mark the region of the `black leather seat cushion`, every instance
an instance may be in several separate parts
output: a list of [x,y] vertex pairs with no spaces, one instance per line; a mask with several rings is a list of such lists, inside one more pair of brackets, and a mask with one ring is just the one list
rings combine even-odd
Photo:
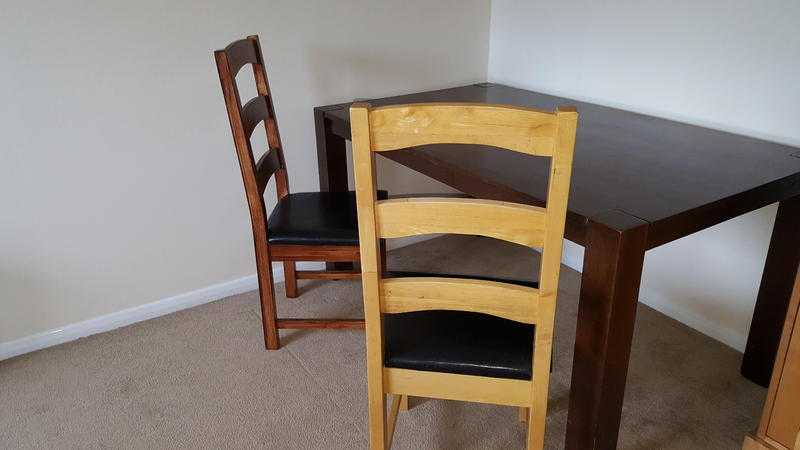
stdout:
[[534,326],[479,313],[456,311],[422,311],[400,314],[385,314],[384,319],[385,343],[385,367],[470,375],[530,380],[532,375],[532,361]]
[[[280,200],[270,215],[268,221],[268,240],[270,244],[311,245],[358,245],[358,233],[355,191],[345,192],[324,192],[292,193]],[[387,190],[379,190],[376,197],[381,200],[388,198]]]
[[270,244],[321,245],[358,245],[358,235],[355,192],[326,192],[292,193],[280,200],[268,218],[268,240]]

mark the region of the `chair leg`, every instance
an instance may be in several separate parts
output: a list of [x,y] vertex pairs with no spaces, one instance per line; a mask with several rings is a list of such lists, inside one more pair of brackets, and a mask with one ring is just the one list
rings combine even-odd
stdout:
[[381,394],[371,395],[375,392],[371,392],[368,396],[369,429],[370,441],[370,450],[385,450],[387,441],[387,432],[386,398],[385,394]]
[[391,406],[387,423],[387,444],[386,446],[387,450],[391,449],[398,413],[404,403],[407,405],[407,401],[408,399],[406,395],[393,395]]
[[529,408],[523,407],[519,407],[518,410],[518,419],[520,423],[528,423]]
[[298,298],[297,281],[296,266],[294,261],[284,261],[283,263],[285,284],[286,298]]
[[400,411],[408,411],[410,408],[409,401],[410,403],[410,397],[404,394],[401,398],[399,406]]
[[272,276],[271,263],[267,260],[265,264],[258,263],[259,293],[262,317],[262,324],[266,348],[269,350],[276,350],[280,348],[280,343],[277,322],[277,317],[275,300],[274,295],[274,286]]
[[532,403],[528,409],[527,420],[528,424],[527,439],[527,450],[542,450],[544,446],[545,430],[547,410],[552,344],[552,318],[554,314],[554,302],[544,306],[550,311],[544,311],[541,316],[550,317],[550,320],[544,319],[543,324],[537,327],[534,345],[535,351],[532,377],[533,387]]

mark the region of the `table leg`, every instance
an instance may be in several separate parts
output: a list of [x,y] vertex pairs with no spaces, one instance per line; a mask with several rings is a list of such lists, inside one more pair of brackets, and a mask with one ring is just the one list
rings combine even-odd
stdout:
[[612,212],[589,221],[579,306],[566,436],[566,449],[578,450],[612,449],[616,448],[642,270],[647,243],[648,223],[620,212]]
[[[330,123],[324,118],[326,108],[314,108],[319,183],[321,191],[326,192],[348,191],[348,180],[346,146],[346,139],[333,133],[330,127]],[[327,270],[350,270],[354,267],[351,262],[326,263]]]
[[769,384],[784,321],[791,295],[794,281],[800,262],[800,196],[796,196],[779,204],[763,274],[741,368],[741,375],[766,388]]

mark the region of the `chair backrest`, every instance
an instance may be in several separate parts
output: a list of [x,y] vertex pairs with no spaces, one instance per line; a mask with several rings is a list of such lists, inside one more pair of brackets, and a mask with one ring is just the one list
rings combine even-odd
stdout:
[[[362,273],[367,329],[370,323],[380,324],[380,314],[430,310],[459,310],[485,313],[521,322],[552,328],[554,303],[557,291],[577,120],[577,114],[573,108],[560,108],[554,113],[500,105],[430,103],[371,108],[368,104],[354,104],[350,110],[361,251]],[[455,198],[410,198],[376,201],[374,153],[424,145],[444,143],[485,145],[551,159],[549,185],[545,208],[491,200]],[[434,233],[449,233],[487,236],[542,250],[538,289],[493,281],[437,278],[380,278],[379,239],[401,237]]]
[[[543,445],[555,309],[577,121],[577,113],[572,108],[560,108],[554,113],[499,105],[434,103],[390,106],[372,109],[368,104],[355,104],[350,109],[364,299],[371,448],[384,448],[391,445],[393,425],[385,426],[384,393],[413,395],[504,404],[528,408],[528,449],[541,449]],[[397,369],[384,367],[383,313],[402,313],[422,310],[455,310],[482,313],[535,325],[531,381]],[[479,199],[419,198],[376,200],[375,152],[443,143],[485,145],[550,159],[549,184],[545,207]],[[481,235],[542,249],[538,289],[514,284],[474,279],[430,277],[381,278],[382,269],[378,251],[380,239],[434,233],[448,233]],[[392,408],[394,418],[400,401],[396,401]]]
[[[263,199],[263,194],[271,177],[275,174],[278,199],[288,195],[288,179],[279,131],[258,36],[254,35],[234,42],[223,49],[214,52],[221,85],[250,210],[254,231],[257,236],[266,236],[266,227],[267,213]],[[247,64],[252,65],[257,92],[257,96],[242,105],[236,81],[236,74]],[[255,128],[264,121],[266,132],[266,150],[256,161],[250,139]]]

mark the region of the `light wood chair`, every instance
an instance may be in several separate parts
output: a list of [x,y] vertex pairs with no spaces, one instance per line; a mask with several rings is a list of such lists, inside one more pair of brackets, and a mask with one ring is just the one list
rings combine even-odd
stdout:
[[[359,252],[355,197],[353,192],[324,192],[290,193],[287,170],[279,131],[258,36],[250,36],[245,39],[239,40],[214,53],[249,208],[253,233],[265,345],[267,349],[278,349],[280,345],[278,329],[295,328],[363,328],[364,319],[278,319],[276,312],[272,268],[272,261],[283,262],[286,296],[291,298],[298,297],[297,279],[318,279],[329,280],[358,278],[361,272],[353,270],[325,271],[296,271],[295,261],[359,262]],[[255,82],[258,95],[242,106],[235,75],[246,65],[252,65]],[[267,149],[257,161],[254,156],[250,140],[254,129],[261,123],[265,124]],[[263,194],[273,174],[275,178],[278,202],[268,219]],[[383,198],[387,195],[383,190],[379,195]]]
[[[396,417],[408,396],[416,396],[508,405],[523,408],[528,424],[527,449],[543,448],[555,309],[577,121],[577,114],[573,108],[560,108],[554,113],[497,105],[431,103],[372,108],[367,104],[354,104],[350,109],[361,253],[363,291],[366,325],[370,444],[372,449],[390,448]],[[426,198],[379,200],[375,194],[375,152],[442,143],[486,145],[550,159],[549,186],[545,208],[490,200]],[[380,239],[436,233],[451,233],[487,236],[542,250],[538,289],[500,282],[432,277],[383,278],[379,253]],[[394,396],[387,419],[386,394]]]

